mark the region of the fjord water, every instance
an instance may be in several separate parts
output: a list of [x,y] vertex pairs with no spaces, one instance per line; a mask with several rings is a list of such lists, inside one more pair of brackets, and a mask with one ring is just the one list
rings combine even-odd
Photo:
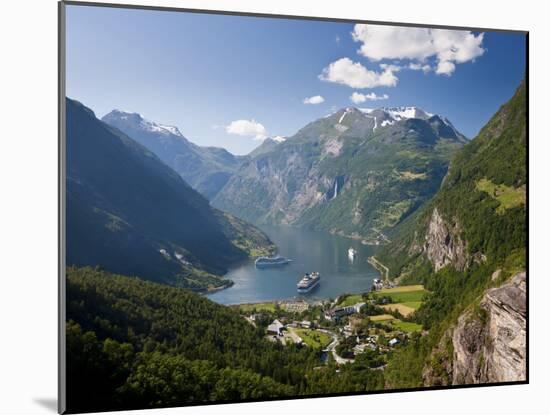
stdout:
[[[323,232],[284,226],[261,227],[262,229],[278,247],[280,255],[292,259],[291,264],[276,268],[256,269],[253,260],[249,260],[229,270],[225,277],[235,281],[232,287],[207,295],[211,300],[224,304],[251,303],[265,301],[297,298],[318,299],[334,298],[340,294],[362,292],[370,289],[374,280],[379,274],[367,261],[368,257],[374,254],[376,247],[364,245],[357,241]],[[307,294],[297,294],[296,285],[305,272],[319,271],[321,275],[321,283]],[[357,252],[355,259],[351,261],[348,256],[348,250],[352,246]]]

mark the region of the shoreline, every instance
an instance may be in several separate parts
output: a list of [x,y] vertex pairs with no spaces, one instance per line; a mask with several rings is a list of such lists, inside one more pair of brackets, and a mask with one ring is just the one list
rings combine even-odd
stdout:
[[317,303],[322,303],[330,300],[328,299],[306,299],[291,297],[292,298],[276,299],[268,300],[237,303],[225,304],[219,303],[217,304],[223,305],[229,307],[249,306],[267,304],[295,303],[299,303],[301,302],[309,304],[309,305]]
[[367,260],[367,262],[375,268],[380,274],[383,280],[388,281],[389,281],[389,268],[382,263],[374,256],[370,256]]
[[202,293],[203,295],[207,295],[215,293],[224,290],[233,286],[234,284],[233,280],[226,279],[228,282],[225,284],[218,286],[206,288]]
[[[224,300],[229,302],[218,302],[216,299],[216,294],[235,285],[233,281],[229,284],[223,284],[203,291],[202,295],[221,305],[228,306],[250,305],[272,303],[304,302],[310,304],[325,302],[329,301],[343,294],[361,294],[369,291],[372,287],[372,281],[368,287],[350,287],[346,290],[339,292],[335,295],[323,297],[304,297],[298,294],[290,295],[285,297],[263,299],[259,299],[254,295],[246,295],[250,299],[231,298],[239,296],[233,296],[229,294],[222,294],[220,300]],[[357,235],[349,235],[331,231],[321,230],[313,230],[305,229],[313,232],[326,234],[348,240],[358,242],[362,245],[372,246],[375,250],[377,243],[372,243]],[[367,251],[363,257],[368,259],[366,261],[374,270],[366,268],[365,270],[370,280],[373,270],[376,279],[376,274],[381,274],[383,264],[378,265],[372,261],[368,255],[377,252]],[[230,280],[229,275],[231,270],[251,263],[254,259],[258,258],[257,251],[255,254],[234,263],[229,266],[229,270],[221,277]],[[271,225],[276,228],[280,227],[299,230],[302,228],[289,225]],[[274,242],[268,255],[279,252],[279,247]],[[269,234],[269,228],[260,227],[258,228],[272,240]]]

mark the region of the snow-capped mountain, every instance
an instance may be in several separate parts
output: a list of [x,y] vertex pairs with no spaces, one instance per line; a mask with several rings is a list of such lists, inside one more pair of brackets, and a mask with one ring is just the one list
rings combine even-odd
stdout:
[[103,122],[117,128],[144,146],[159,157],[164,163],[171,167],[187,182],[194,188],[208,198],[213,197],[222,187],[240,163],[240,158],[233,155],[224,149],[213,147],[201,147],[189,141],[180,131],[177,127],[154,122],[147,119],[139,113],[119,110],[113,110],[102,118]]
[[287,140],[287,137],[281,136],[275,136],[271,138],[273,141],[280,143],[283,142]]
[[454,126],[446,117],[431,113],[415,106],[400,106],[396,107],[366,108],[346,107],[324,117],[324,119],[334,119],[337,123],[333,126],[342,133],[353,125],[356,129],[358,124],[362,125],[365,135],[369,129],[373,134],[379,128],[400,124],[400,125],[409,120],[420,120],[428,122],[434,128],[438,129],[442,137],[453,138],[466,139]]
[[394,124],[396,122],[411,119],[415,119],[428,120],[435,115],[417,107],[407,107],[401,106],[399,107],[384,107],[375,109],[367,108],[356,108],[362,113],[369,117],[375,118],[375,128]]
[[254,223],[279,224],[305,226],[362,239],[371,243],[384,243],[384,233],[412,213],[436,192],[445,174],[452,154],[466,142],[466,138],[441,117],[415,107],[364,109],[347,107],[309,123],[285,141],[279,143],[269,138],[251,153],[212,201],[213,205]]
[[393,118],[398,121],[404,119],[410,119],[414,118],[421,119],[425,120],[431,118],[434,114],[427,112],[420,108],[412,106],[413,107],[406,107],[400,106],[398,107],[384,107],[381,109]]
[[139,113],[126,111],[118,109],[115,109],[103,117],[103,121],[108,122],[109,119],[119,119],[138,126],[143,130],[162,134],[170,134],[181,137],[184,137],[176,126],[167,125],[156,123],[145,118]]

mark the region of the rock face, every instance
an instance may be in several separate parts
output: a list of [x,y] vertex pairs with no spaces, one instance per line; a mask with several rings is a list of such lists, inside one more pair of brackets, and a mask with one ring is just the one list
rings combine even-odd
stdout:
[[434,208],[427,229],[423,250],[427,257],[432,263],[436,272],[447,265],[452,264],[458,270],[462,271],[467,267],[468,261],[468,256],[465,244],[460,237],[460,228],[457,222],[452,226],[447,223],[439,212],[437,208]]
[[453,365],[453,352],[452,337],[453,331],[452,328],[445,331],[439,342],[432,351],[430,357],[429,364],[425,365],[422,376],[423,378],[423,384],[426,386],[446,386],[452,383]]
[[276,144],[270,142],[250,155],[212,200],[214,206],[254,223],[265,224],[287,224],[318,229],[363,240],[367,243],[381,243],[386,241],[385,233],[411,214],[437,191],[447,171],[450,158],[467,140],[440,117],[413,108],[405,109],[370,110],[346,108],[311,123],[283,142]]
[[526,380],[526,275],[524,271],[513,276],[510,281],[499,287],[488,290],[483,297],[477,310],[464,313],[459,317],[457,325],[453,332],[452,341],[454,351],[452,381],[454,385],[462,384],[489,383]]

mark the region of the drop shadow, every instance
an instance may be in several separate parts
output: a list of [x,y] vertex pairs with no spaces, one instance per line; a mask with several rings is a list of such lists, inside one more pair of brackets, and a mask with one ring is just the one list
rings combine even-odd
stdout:
[[58,408],[57,405],[57,399],[53,398],[35,398],[34,401],[37,404],[55,413],[57,413]]

